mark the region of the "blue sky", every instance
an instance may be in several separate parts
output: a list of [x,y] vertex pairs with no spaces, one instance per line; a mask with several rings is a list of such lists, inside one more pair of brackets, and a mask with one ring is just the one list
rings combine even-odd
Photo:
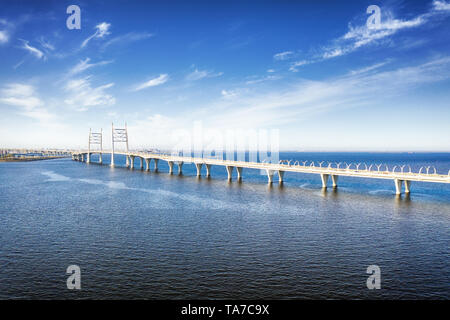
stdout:
[[[450,2],[442,0],[418,1],[370,1],[71,1],[2,1],[0,9],[0,147],[85,147],[89,128],[105,130],[105,148],[109,145],[111,121],[120,126],[126,121],[130,130],[130,146],[170,148],[175,142],[173,132],[183,129],[190,133],[199,120],[204,130],[229,131],[271,129],[279,130],[281,150],[346,151],[450,151]],[[81,8],[81,30],[68,30],[66,8],[73,3]],[[381,19],[378,28],[367,28],[366,21],[372,15],[365,12],[370,5],[379,5]]]

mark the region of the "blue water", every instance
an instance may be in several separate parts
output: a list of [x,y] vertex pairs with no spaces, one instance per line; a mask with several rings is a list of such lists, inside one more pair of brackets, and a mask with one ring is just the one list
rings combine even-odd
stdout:
[[[213,167],[211,179],[196,178],[194,165],[184,164],[182,176],[167,174],[168,166],[161,161],[159,173],[125,169],[123,157],[117,157],[116,162],[120,166],[113,169],[106,165],[87,164],[64,159],[0,164],[0,298],[83,299],[87,298],[150,299],[210,298],[237,299],[292,299],[315,298],[327,299],[430,298],[450,299],[450,184],[413,183],[411,197],[395,197],[393,181],[360,179],[340,177],[338,190],[322,191],[320,177],[314,175],[286,173],[284,185],[267,185],[267,177],[256,170],[244,170],[243,182],[227,182],[225,168]],[[447,174],[450,169],[450,154],[286,153],[280,155],[280,159],[347,162],[385,163],[390,167],[407,163],[416,171],[423,166],[435,166],[439,173]],[[66,268],[73,264],[81,267],[82,290],[68,290],[66,286]],[[366,267],[377,264],[381,270],[381,290],[368,290],[366,286]]]

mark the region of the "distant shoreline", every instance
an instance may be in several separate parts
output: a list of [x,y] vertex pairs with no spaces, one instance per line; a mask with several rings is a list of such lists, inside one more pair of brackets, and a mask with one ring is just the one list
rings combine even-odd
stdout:
[[32,157],[14,158],[15,157],[7,158],[0,158],[0,162],[27,162],[32,161],[47,160],[63,158],[68,158],[65,156],[56,156],[54,157]]

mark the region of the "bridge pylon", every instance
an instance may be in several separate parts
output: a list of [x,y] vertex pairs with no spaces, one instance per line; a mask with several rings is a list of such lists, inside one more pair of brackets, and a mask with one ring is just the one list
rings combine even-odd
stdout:
[[125,128],[114,128],[114,124],[112,122],[112,144],[111,163],[111,167],[114,167],[115,163],[114,162],[114,157],[115,143],[117,143],[122,142],[126,144],[126,150],[127,156],[126,154],[127,165],[128,167],[128,157],[129,150],[128,147],[128,138],[127,125],[125,122]]
[[102,130],[101,128],[100,132],[92,132],[92,129],[90,129],[89,134],[88,150],[87,157],[87,163],[90,163],[91,151],[91,145],[98,145],[100,146],[99,159],[99,163],[102,163]]

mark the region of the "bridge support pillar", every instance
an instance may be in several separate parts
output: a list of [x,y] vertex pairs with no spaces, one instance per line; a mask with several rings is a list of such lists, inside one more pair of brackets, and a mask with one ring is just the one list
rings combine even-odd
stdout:
[[237,179],[238,181],[242,181],[242,174],[243,168],[241,167],[236,167],[237,175]]
[[89,153],[87,153],[86,163],[90,163],[91,154]]
[[226,169],[228,177],[228,181],[231,181],[232,179],[232,175],[234,168],[233,166],[226,166]]
[[322,186],[322,188],[327,188],[328,178],[329,178],[329,174],[321,174]]
[[283,183],[283,179],[285,171],[284,173],[284,171],[280,171],[279,169],[278,173],[279,181],[280,184]]
[[134,159],[135,157],[133,156],[128,157],[130,158],[129,164],[130,168],[130,169],[134,169]]
[[197,177],[200,177],[201,175],[201,169],[203,164],[201,163],[195,163],[195,164],[197,171]]
[[173,174],[173,164],[175,164],[171,161],[168,161],[169,169],[169,174]]
[[333,188],[337,188],[338,176],[336,175],[331,175],[332,182],[333,186]]
[[130,165],[130,159],[128,155],[126,155],[126,167],[128,168]]
[[206,176],[209,177],[210,177],[210,171],[211,165],[207,164],[205,165],[206,167]]
[[146,167],[146,171],[150,171],[150,163],[151,159],[145,159]]
[[266,169],[266,171],[268,178],[268,184],[272,184],[273,182],[273,177],[274,171],[269,169]]
[[102,158],[102,153],[99,153],[99,164],[102,164],[103,163]]
[[153,159],[154,161],[154,171],[157,172],[158,172],[158,163],[159,159]]
[[178,174],[182,175],[180,174],[182,174],[182,169],[183,163],[184,162],[181,161],[177,162],[178,168]]
[[396,191],[396,195],[400,195],[401,194],[402,186],[403,181],[398,179],[396,179],[394,180]]
[[139,157],[140,161],[140,169],[143,170],[143,162],[144,162],[142,157]]
[[111,154],[111,161],[110,166],[113,167],[115,166],[114,159],[114,150]]
[[407,180],[404,181],[405,193],[408,193],[409,195],[410,191],[411,181]]

